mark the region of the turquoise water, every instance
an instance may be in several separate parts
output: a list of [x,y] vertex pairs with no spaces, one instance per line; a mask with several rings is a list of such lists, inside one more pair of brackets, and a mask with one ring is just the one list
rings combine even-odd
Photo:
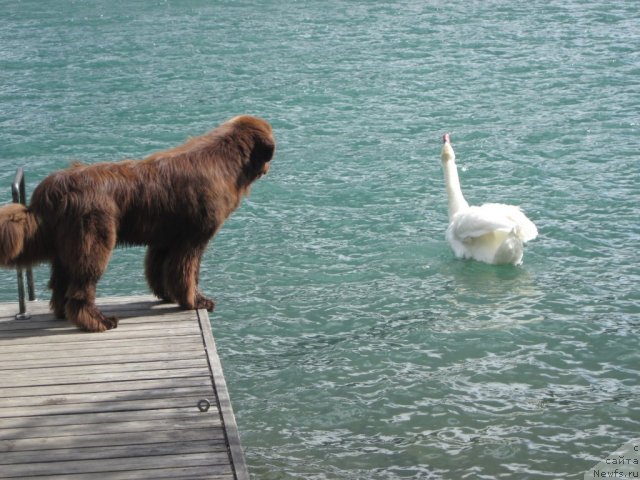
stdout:
[[[77,158],[87,162],[143,156],[179,143],[241,112],[264,116],[274,127],[279,147],[271,169],[209,247],[201,273],[201,286],[218,301],[212,320],[250,470],[255,479],[505,479],[582,478],[584,472],[628,440],[640,437],[640,269],[637,255],[640,237],[640,3],[633,1],[454,1],[356,2],[62,1],[0,1],[0,186],[0,200],[7,201],[14,167],[25,164],[29,191],[49,172]],[[522,267],[497,267],[454,259],[445,241],[446,199],[439,157],[441,134],[452,132],[464,192],[471,203],[489,201],[519,204],[537,225],[541,236],[527,246]],[[144,250],[118,249],[98,290],[101,295],[148,293],[142,271]],[[0,301],[15,299],[14,272],[1,271]],[[38,296],[46,299],[47,267],[36,269]]]

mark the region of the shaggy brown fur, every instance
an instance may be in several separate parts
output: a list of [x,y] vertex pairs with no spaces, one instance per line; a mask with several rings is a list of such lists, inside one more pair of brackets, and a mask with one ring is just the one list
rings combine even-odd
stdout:
[[52,290],[51,307],[57,317],[66,318],[83,330],[97,332],[117,327],[117,318],[104,316],[95,305],[96,284],[105,270],[112,251],[117,244],[148,245],[145,266],[146,277],[153,293],[161,299],[178,303],[184,309],[205,308],[211,311],[215,303],[198,291],[198,275],[201,258],[209,241],[248,192],[252,182],[267,173],[275,148],[271,126],[264,120],[249,115],[232,118],[207,134],[191,139],[179,147],[153,154],[145,159],[87,165],[77,164],[47,176],[34,191],[29,208],[14,203],[0,208],[0,266],[23,266],[49,261],[52,267],[49,286]]

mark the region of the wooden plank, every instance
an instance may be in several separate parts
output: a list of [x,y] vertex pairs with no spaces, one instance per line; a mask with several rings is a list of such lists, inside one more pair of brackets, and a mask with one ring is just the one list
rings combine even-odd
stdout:
[[67,365],[51,365],[44,367],[28,367],[8,369],[0,372],[0,382],[2,382],[4,376],[26,376],[30,379],[34,379],[42,377],[45,379],[52,375],[59,376],[90,374],[94,373],[99,374],[123,372],[164,370],[173,369],[184,369],[201,367],[203,363],[201,358],[178,359],[140,362],[139,361],[119,364],[104,363],[106,358],[101,358],[99,362],[87,362],[83,364]]
[[[115,315],[119,318],[122,324],[143,323],[165,323],[173,321],[178,322],[190,321],[192,312],[176,311],[168,311],[164,314],[162,311],[148,312],[142,311],[110,312],[104,312],[107,316]],[[0,322],[0,331],[11,330],[29,330],[40,329],[48,327],[71,327],[75,328],[72,323],[64,319],[58,319],[49,314],[33,315],[29,320],[17,320],[10,318],[3,318]]]
[[152,399],[184,397],[191,396],[195,397],[206,398],[211,395],[211,385],[204,386],[175,388],[107,392],[101,391],[94,393],[67,393],[55,395],[19,396],[6,397],[0,398],[0,409],[11,407],[49,407],[55,405],[61,405],[81,403],[94,403],[115,401]]
[[100,333],[95,333],[69,332],[68,334],[27,337],[8,338],[1,343],[9,349],[21,346],[26,346],[25,350],[32,350],[36,349],[43,350],[49,348],[67,349],[74,348],[78,345],[84,346],[92,341],[98,341],[105,346],[110,345],[117,345],[123,340],[139,340],[143,342],[151,342],[154,340],[169,340],[173,338],[198,335],[198,333],[190,329],[171,328],[160,331],[155,330],[139,331],[132,331],[128,333],[126,337],[117,335],[111,331]]
[[[54,320],[46,302],[28,302],[29,320],[15,320],[15,305],[0,304],[0,478],[118,478],[137,479],[188,478],[249,479],[245,461],[207,314],[203,311],[180,311],[176,305],[166,304],[147,296],[101,299],[98,303],[105,313],[120,316],[119,329],[97,334],[81,332],[64,320]],[[206,412],[198,410],[198,402],[206,398],[212,407]]]
[[112,330],[100,333],[89,333],[70,331],[66,333],[45,335],[41,335],[30,337],[7,338],[2,342],[9,348],[21,345],[28,345],[31,349],[38,348],[42,349],[50,346],[63,345],[63,348],[75,348],[75,345],[87,343],[93,341],[98,341],[106,345],[118,345],[121,340],[140,340],[149,342],[153,339],[169,339],[184,336],[192,336],[198,334],[191,328],[186,329],[178,328],[169,328],[161,331],[157,330],[129,331],[126,336],[117,334],[116,330]]
[[110,423],[128,423],[154,421],[168,421],[172,422],[178,419],[185,420],[204,421],[216,417],[214,409],[204,413],[198,411],[197,406],[179,407],[172,407],[157,409],[123,411],[116,415],[106,412],[68,413],[68,414],[14,417],[1,419],[0,431],[20,427],[28,428],[33,427],[56,427],[64,425],[78,425],[76,426]]
[[212,400],[213,396],[205,394],[198,397],[192,396],[185,396],[166,398],[153,399],[149,398],[133,400],[116,401],[112,400],[104,402],[52,404],[44,406],[15,406],[4,408],[0,408],[0,421],[4,418],[38,416],[46,415],[79,414],[109,412],[160,410],[168,408],[196,408],[199,401],[203,399]]
[[[19,312],[19,304],[16,302],[4,302],[0,304],[0,320],[5,319],[15,319],[15,315]],[[29,302],[28,304],[30,305],[38,302]]]
[[0,357],[0,370],[11,370],[41,368],[51,368],[53,358],[55,358],[55,363],[61,367],[100,364],[104,363],[105,356],[108,355],[109,363],[113,365],[132,363],[178,360],[201,359],[204,355],[204,351],[193,348],[170,352],[164,351],[151,352],[147,351],[140,352],[137,348],[127,350],[122,348],[115,352],[109,352],[96,353],[90,350],[84,350],[84,355],[78,355],[75,350],[76,355],[67,355],[43,358],[42,354],[30,356],[24,355]]
[[81,394],[100,392],[131,392],[148,390],[169,388],[173,387],[178,388],[194,386],[205,387],[212,392],[211,380],[209,372],[204,376],[191,376],[175,378],[164,378],[130,381],[131,380],[119,381],[114,381],[106,383],[93,383],[75,384],[73,387],[73,392],[69,392],[69,387],[65,385],[28,386],[8,388],[4,387],[0,389],[0,396],[3,398],[23,398],[33,396],[38,396],[44,398],[57,395],[65,395],[70,393]]
[[102,433],[122,433],[162,431],[222,426],[220,417],[214,414],[206,415],[197,414],[190,411],[172,409],[167,410],[139,412],[122,412],[115,416],[111,413],[101,414],[63,415],[44,417],[19,417],[8,419],[3,419],[0,431],[0,440],[11,440],[28,438],[51,437],[60,437],[78,435],[85,435],[93,431],[98,431]]
[[[197,441],[191,441],[137,444],[118,446],[82,446],[74,448],[60,448],[40,451],[36,459],[38,463],[74,461],[80,458],[84,460],[95,460],[119,458],[126,459],[133,457],[140,457],[166,455],[179,455],[212,452],[219,453],[226,452],[226,445],[222,441],[209,438],[204,438]],[[33,451],[24,451],[20,452],[12,451],[3,453],[0,457],[0,465],[7,465],[34,462]],[[0,467],[1,472],[5,467]]]
[[232,408],[226,384],[211,327],[207,311],[200,308],[198,311],[198,319],[203,332],[203,337],[213,377],[214,388],[218,402],[218,407],[221,413],[223,425],[225,430],[235,473],[238,480],[249,480],[249,476],[244,453],[241,446],[239,434],[234,414]]
[[[142,480],[170,480],[234,480],[235,477],[229,468],[225,470],[220,466],[216,466],[216,471],[225,473],[215,473],[211,467],[205,465],[194,467],[185,467],[154,469],[136,470],[130,470],[125,472],[91,473],[52,475],[47,475],[46,480]],[[29,476],[27,477],[20,477],[24,480],[43,480],[43,476]]]
[[152,295],[137,295],[133,296],[121,296],[99,297],[96,303],[101,307],[111,306],[116,309],[129,309],[133,308],[145,310],[154,309],[176,309],[178,308],[176,304],[165,302]]
[[93,383],[119,381],[134,380],[145,380],[163,378],[179,378],[193,376],[206,376],[208,373],[208,368],[204,366],[200,366],[196,368],[143,371],[84,374],[75,376],[61,375],[54,375],[42,377],[16,377],[0,378],[0,382],[6,387],[15,387],[41,385],[73,385],[79,383]]
[[[7,331],[29,331],[55,328],[60,329],[64,328],[76,330],[78,329],[65,319],[53,319],[46,315],[37,315],[28,320],[13,320],[0,322],[0,333]],[[127,315],[118,314],[120,321],[120,325],[158,324],[165,325],[172,322],[183,323],[193,322],[192,317],[185,315],[185,312],[175,312],[139,315],[143,311],[133,312],[127,312]],[[107,312],[107,316],[118,312]]]
[[29,463],[6,465],[2,466],[2,475],[6,478],[17,476],[30,476],[43,475],[48,477],[52,475],[90,473],[112,472],[153,468],[170,468],[208,465],[212,467],[219,465],[224,466],[219,473],[227,473],[230,469],[225,465],[228,461],[228,452],[208,452],[202,453],[138,457],[129,459],[125,458],[103,459],[99,462],[91,460],[80,460],[42,463],[33,461]]
[[150,432],[146,431],[142,432],[97,433],[81,435],[46,437],[5,440],[0,440],[0,453],[7,452],[30,451],[34,450],[41,451],[64,448],[69,449],[96,446],[111,446],[138,445],[148,443],[162,443],[196,441],[207,439],[213,439],[224,444],[224,434],[221,427],[202,428],[203,427],[178,430],[156,431]]
[[113,341],[115,337],[136,338],[141,332],[145,336],[156,336],[178,335],[182,333],[193,333],[196,326],[194,322],[172,322],[167,326],[160,328],[154,323],[131,323],[124,328],[111,330],[106,332],[92,333],[81,332],[73,326],[69,325],[64,325],[48,328],[31,329],[21,330],[11,330],[7,329],[1,332],[3,343],[11,344],[14,343],[48,343],[53,341],[58,342],[80,342],[87,340],[95,339],[99,336],[106,341],[110,340]]
[[[138,296],[126,296],[100,297],[95,304],[105,312],[132,311],[163,311],[167,310],[180,311],[179,307],[175,304],[163,302],[150,295],[142,295]],[[27,301],[27,313],[33,315],[31,316],[50,314],[49,302],[44,300]],[[9,319],[14,320],[19,310],[18,302],[7,302],[0,304],[0,319]]]
[[[86,350],[102,351],[104,349],[105,353],[116,352],[118,348],[137,348],[141,351],[158,346],[165,347],[169,352],[187,345],[196,345],[201,346],[202,342],[201,334],[199,332],[192,335],[182,335],[178,337],[168,337],[164,338],[160,337],[124,338],[117,339],[115,342],[96,339],[83,341],[81,344],[75,344],[71,346],[67,343],[51,344],[46,344],[47,356],[51,355],[66,356],[73,356],[77,348],[80,353]],[[4,356],[8,359],[10,354],[26,354],[43,356],[41,351],[38,347],[29,344],[23,345],[8,345],[2,342],[2,349],[0,352],[0,357]]]

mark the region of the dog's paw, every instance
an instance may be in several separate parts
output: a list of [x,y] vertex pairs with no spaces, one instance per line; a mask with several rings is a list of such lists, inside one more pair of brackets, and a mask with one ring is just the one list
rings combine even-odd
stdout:
[[118,324],[118,318],[114,316],[110,316],[112,317],[104,317],[101,321],[101,323],[105,326],[105,330],[109,330],[117,328]]
[[52,298],[49,305],[55,319],[62,320],[66,318],[65,307],[65,301],[57,301]]
[[198,309],[205,309],[210,312],[214,311],[215,306],[215,302],[212,300],[203,296],[203,295],[198,294],[195,301],[195,308]]
[[118,319],[115,317],[106,317],[96,309],[93,313],[93,315],[80,315],[74,322],[79,329],[87,332],[96,333],[104,332],[116,328],[118,324]]
[[92,332],[96,333],[103,332],[117,328],[118,323],[118,319],[115,317],[107,317],[101,314],[99,314],[90,321],[86,321],[82,324],[77,326],[81,329],[88,332]]

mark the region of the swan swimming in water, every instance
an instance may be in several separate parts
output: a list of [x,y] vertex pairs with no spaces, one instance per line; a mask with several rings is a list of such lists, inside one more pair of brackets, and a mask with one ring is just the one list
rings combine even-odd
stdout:
[[517,206],[493,203],[489,203],[478,206],[469,206],[462,193],[455,160],[455,154],[451,145],[449,133],[443,136],[444,143],[441,155],[442,164],[448,197],[448,205],[449,225],[446,232],[446,237],[456,257],[473,259],[490,264],[509,264],[518,265],[522,263],[524,243],[535,238],[538,233],[536,227]]

